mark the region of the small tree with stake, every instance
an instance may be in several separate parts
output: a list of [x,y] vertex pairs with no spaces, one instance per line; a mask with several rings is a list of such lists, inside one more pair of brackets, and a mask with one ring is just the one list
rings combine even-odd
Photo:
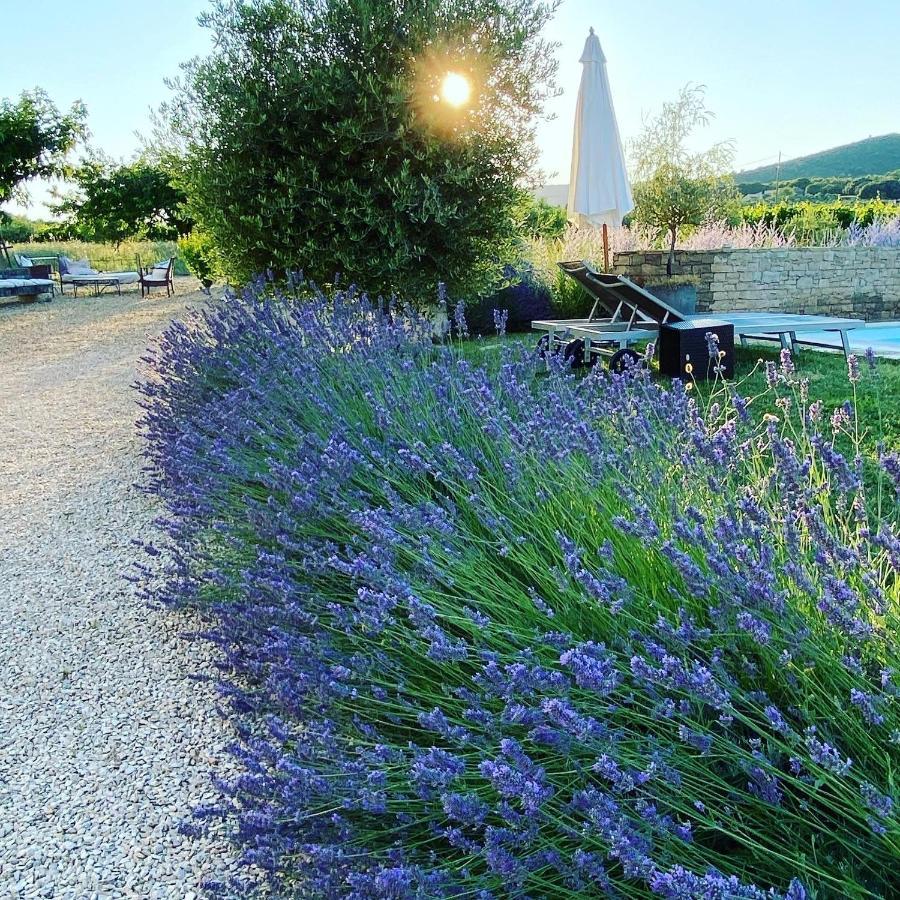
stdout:
[[659,115],[648,122],[641,137],[634,144],[635,203],[634,221],[666,237],[668,246],[667,274],[672,275],[676,241],[686,227],[702,225],[704,221],[725,217],[735,202],[737,191],[730,173],[735,155],[731,141],[718,143],[704,152],[692,153],[686,146],[687,139],[696,128],[708,124],[714,115],[705,107],[704,86],[689,85],[683,88],[677,100],[665,104]]

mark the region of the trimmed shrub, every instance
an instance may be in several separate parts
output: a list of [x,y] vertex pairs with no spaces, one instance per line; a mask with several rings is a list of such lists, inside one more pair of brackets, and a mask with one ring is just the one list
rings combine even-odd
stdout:
[[506,315],[506,332],[525,332],[530,330],[530,324],[532,320],[550,318],[555,316],[552,293],[536,274],[530,264],[522,263],[518,266],[508,265],[504,270],[505,285],[486,299],[465,305],[465,318],[471,335],[490,335],[496,332],[495,310]]
[[[152,488],[167,505],[168,563],[149,589],[152,599],[203,608],[222,659],[244,772],[199,819],[230,818],[247,862],[268,873],[279,896],[361,898],[578,896],[779,898],[893,895],[900,824],[897,814],[900,537],[863,494],[858,461],[835,452],[834,435],[853,440],[852,408],[821,409],[785,354],[767,369],[771,414],[753,420],[732,386],[719,384],[706,411],[679,381],[666,389],[643,374],[575,376],[557,357],[542,362],[515,343],[494,359],[479,346],[434,347],[430,323],[397,308],[383,309],[349,292],[302,301],[249,289],[243,303],[222,304],[165,333],[143,389]],[[884,458],[884,497],[894,500],[900,460]],[[848,391],[868,390],[866,377],[852,361]]]
[[187,236],[178,240],[178,252],[189,272],[199,279],[204,288],[209,289],[220,269],[214,244],[211,238],[203,232],[195,230]]

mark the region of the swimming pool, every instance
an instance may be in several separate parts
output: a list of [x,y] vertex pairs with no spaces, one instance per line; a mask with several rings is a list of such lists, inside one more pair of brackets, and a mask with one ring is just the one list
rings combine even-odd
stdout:
[[852,348],[864,350],[871,346],[877,355],[900,358],[900,322],[869,323],[865,329],[859,329],[848,333]]
[[[900,321],[870,323],[865,327],[852,330],[848,332],[848,336],[852,352],[862,355],[870,346],[878,356],[894,358],[900,358]],[[833,342],[835,338],[834,334],[812,332],[803,336],[813,340],[821,340]]]

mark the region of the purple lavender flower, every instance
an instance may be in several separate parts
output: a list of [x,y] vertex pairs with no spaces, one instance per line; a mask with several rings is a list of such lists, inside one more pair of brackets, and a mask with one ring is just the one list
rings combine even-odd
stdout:
[[780,365],[782,374],[786,377],[792,376],[795,372],[795,366],[792,357],[791,351],[784,347],[780,352]]
[[442,796],[443,808],[448,817],[469,827],[475,827],[483,823],[491,807],[478,797],[472,794],[449,793]]
[[865,781],[860,788],[860,793],[863,800],[867,807],[878,816],[884,819],[888,819],[892,817],[894,808],[894,803],[893,799],[877,790],[874,786]]
[[[143,391],[151,487],[166,507],[163,540],[153,539],[139,582],[149,598],[200,606],[221,665],[223,702],[235,722],[237,778],[217,782],[223,801],[198,815],[225,817],[248,862],[271,881],[272,892],[336,898],[642,895],[801,899],[806,889],[790,877],[802,869],[818,894],[840,886],[889,895],[894,801],[886,763],[900,744],[887,635],[900,540],[868,501],[862,517],[862,465],[790,421],[757,429],[743,400],[723,409],[725,394],[705,410],[680,385],[611,377],[598,368],[587,379],[506,341],[485,365],[471,348],[433,345],[431,323],[394,301],[380,305],[353,288],[301,301],[268,282],[188,323],[172,324]],[[784,358],[774,369],[774,388],[793,374]],[[856,412],[841,406],[836,427],[845,432]],[[171,571],[151,586],[150,571],[172,559]],[[824,848],[812,867],[803,855],[812,844]],[[810,422],[818,409],[797,386]],[[809,730],[817,720],[833,729],[835,738]]]
[[484,760],[479,767],[479,771],[491,784],[501,797],[518,802],[525,814],[535,814],[553,794],[553,789],[545,783],[545,774],[543,769],[532,763],[531,759],[517,747],[510,744],[504,751],[504,758]]
[[892,453],[882,453],[880,460],[881,466],[893,481],[898,495],[900,495],[900,454]]
[[781,713],[774,705],[767,705],[764,710],[766,717],[773,727],[779,734],[786,735],[791,734],[791,729]]
[[741,630],[750,634],[756,642],[762,645],[768,644],[771,639],[772,628],[769,624],[747,612],[740,612],[736,618],[736,624]]
[[622,678],[615,665],[614,657],[607,652],[605,645],[588,641],[560,655],[560,664],[572,670],[577,685],[605,696],[614,692],[621,683]]
[[750,793],[772,806],[781,806],[783,795],[778,778],[759,765],[755,765],[750,768],[749,774],[751,779],[748,783],[748,789]]
[[844,759],[835,747],[825,742],[819,740],[816,736],[816,730],[814,726],[807,729],[806,743],[812,759],[818,765],[838,775],[846,775],[852,764],[852,760],[848,758]]
[[874,374],[877,369],[877,358],[873,348],[870,345],[865,352],[865,356],[870,372]]
[[469,337],[469,331],[465,313],[465,301],[461,299],[457,301],[454,309],[453,320],[458,338],[464,339]]
[[884,715],[880,712],[882,701],[870,693],[855,688],[851,688],[850,699],[852,704],[859,709],[865,721],[870,725],[880,725],[884,723],[885,719]]

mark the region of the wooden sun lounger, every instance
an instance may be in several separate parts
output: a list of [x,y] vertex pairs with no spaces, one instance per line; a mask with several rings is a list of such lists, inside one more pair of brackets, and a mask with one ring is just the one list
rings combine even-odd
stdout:
[[[574,340],[583,341],[584,360],[588,362],[592,353],[609,354],[611,347],[623,350],[631,343],[654,338],[660,325],[711,317],[734,325],[736,335],[745,346],[748,339],[778,341],[783,348],[794,350],[800,346],[812,346],[843,351],[846,356],[850,353],[848,331],[865,326],[864,320],[848,318],[779,313],[733,312],[687,315],[670,306],[624,276],[597,272],[584,262],[568,261],[559,263],[561,270],[577,281],[596,300],[589,316],[584,319],[556,320],[536,320],[531,323],[533,329],[547,332],[547,346],[556,349]],[[797,337],[809,332],[829,332],[839,336],[840,344],[829,344]],[[598,309],[609,314],[603,318],[597,318]]]

